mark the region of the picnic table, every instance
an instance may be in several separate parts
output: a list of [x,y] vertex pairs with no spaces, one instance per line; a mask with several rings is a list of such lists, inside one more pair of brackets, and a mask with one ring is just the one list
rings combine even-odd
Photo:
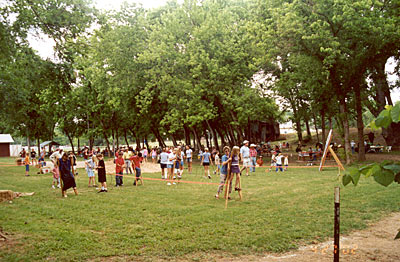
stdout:
[[373,146],[375,145],[371,145],[367,153],[378,153],[383,152],[384,146],[377,145]]

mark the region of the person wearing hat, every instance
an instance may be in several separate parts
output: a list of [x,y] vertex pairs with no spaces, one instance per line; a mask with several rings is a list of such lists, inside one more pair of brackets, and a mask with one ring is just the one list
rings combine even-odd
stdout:
[[240,159],[242,160],[243,164],[243,168],[241,171],[243,171],[243,169],[247,169],[246,170],[246,175],[249,176],[249,168],[251,163],[250,154],[250,150],[248,146],[250,141],[246,140],[243,142],[243,146],[240,149]]
[[255,168],[257,163],[256,164],[257,159],[257,155],[256,146],[255,144],[251,144],[250,147],[250,159],[251,161],[250,172],[255,172]]

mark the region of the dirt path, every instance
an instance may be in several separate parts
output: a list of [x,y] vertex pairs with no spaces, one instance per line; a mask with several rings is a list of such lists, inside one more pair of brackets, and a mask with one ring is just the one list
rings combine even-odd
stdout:
[[[396,262],[400,261],[400,240],[394,240],[397,230],[400,229],[400,212],[393,214],[374,224],[365,230],[354,232],[347,236],[343,236],[340,243],[341,245],[340,255],[341,261],[369,261]],[[263,257],[251,256],[243,256],[232,259],[222,259],[216,260],[221,262],[230,261],[255,261],[259,262],[263,261],[296,262],[326,261],[333,262],[333,240],[315,245],[304,246],[295,251],[285,253],[280,255],[272,254],[267,254]]]

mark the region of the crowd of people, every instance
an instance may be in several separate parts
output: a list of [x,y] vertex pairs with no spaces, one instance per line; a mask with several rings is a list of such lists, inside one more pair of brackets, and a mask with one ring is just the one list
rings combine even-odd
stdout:
[[[250,144],[246,139],[240,149],[237,145],[231,148],[225,145],[221,157],[219,151],[214,147],[210,149],[202,147],[197,156],[204,171],[204,178],[212,179],[212,174],[220,176],[220,183],[215,197],[218,198],[228,177],[228,165],[232,175],[231,180],[228,182],[230,186],[228,197],[232,190],[232,181],[235,176],[235,191],[241,191],[240,180],[240,176],[244,170],[247,177],[256,171],[256,166],[263,166],[263,155],[271,155],[271,168],[276,166],[276,172],[283,171],[282,166],[288,167],[288,156],[282,154],[282,149],[289,148],[289,144],[285,143],[273,146],[269,143],[263,144]],[[176,185],[182,178],[186,164],[188,174],[192,174],[193,166],[192,168],[194,151],[189,145],[180,145],[175,147],[169,147],[161,148],[155,147],[149,150],[146,148],[121,147],[116,149],[114,153],[115,175],[115,186],[120,187],[124,185],[123,176],[129,174],[133,174],[135,178],[133,184],[135,186],[140,180],[143,184],[141,173],[141,163],[148,161],[149,156],[153,164],[159,163],[161,170],[161,178],[167,181],[167,186]],[[49,158],[53,166],[51,169],[53,175],[52,188],[62,188],[62,196],[67,197],[66,190],[72,188],[77,195],[75,178],[78,174],[77,169],[77,158],[73,152],[64,152],[59,147],[51,153]],[[97,171],[98,183],[101,183],[101,189],[97,192],[108,192],[107,188],[106,169],[104,159],[104,150],[85,147],[77,152],[83,158],[88,179],[88,187],[97,187],[95,179],[95,171]],[[42,148],[39,159],[35,163],[36,157],[36,153],[33,148],[29,155],[24,148],[20,155],[26,167],[26,175],[29,176],[29,164],[36,164],[39,168],[39,173],[43,173],[42,170],[47,167],[45,160],[46,150]],[[242,169],[239,168],[241,163]]]

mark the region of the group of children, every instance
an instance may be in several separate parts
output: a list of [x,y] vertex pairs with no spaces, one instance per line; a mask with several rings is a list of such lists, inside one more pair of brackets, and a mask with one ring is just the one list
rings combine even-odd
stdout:
[[[127,175],[130,170],[130,168],[132,168],[135,175],[135,179],[133,183],[134,187],[137,184],[138,180],[142,180],[141,173],[141,163],[143,162],[144,158],[141,152],[138,152],[136,155],[134,151],[129,152],[129,149],[128,151],[124,153],[121,151],[117,152],[117,156],[114,161],[116,166],[116,187],[117,187],[123,186],[123,173],[124,167],[126,170]],[[127,156],[128,153],[129,158],[124,159],[124,155]]]
[[[271,166],[269,170],[272,171],[270,170],[274,167],[276,167],[276,172],[280,171],[282,172],[287,170],[289,164],[288,155],[283,155],[283,154],[279,152],[275,152],[272,154],[271,161]],[[284,170],[283,168],[282,166],[284,166]]]

